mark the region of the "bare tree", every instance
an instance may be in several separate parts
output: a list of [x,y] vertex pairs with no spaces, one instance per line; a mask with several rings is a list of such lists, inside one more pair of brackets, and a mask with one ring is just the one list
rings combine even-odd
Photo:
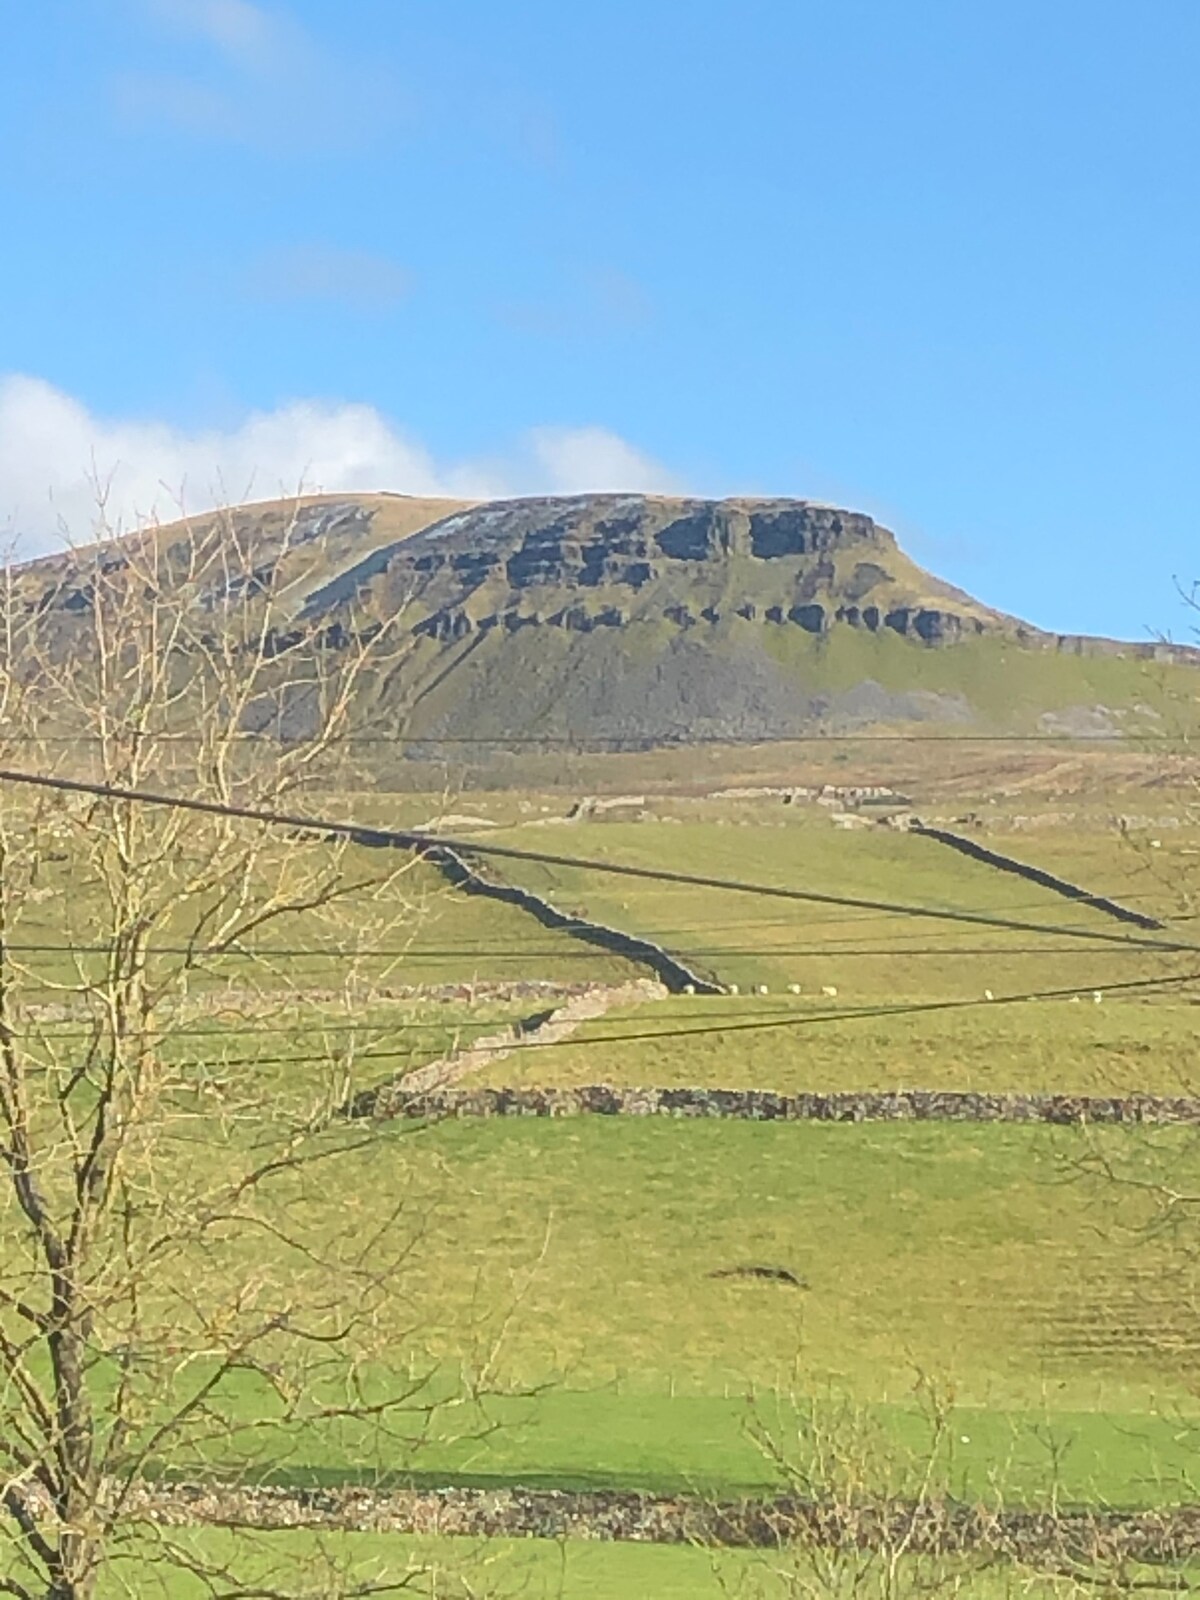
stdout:
[[784,1490],[752,1532],[764,1555],[734,1579],[718,1560],[716,1570],[725,1592],[742,1600],[784,1596],[791,1600],[939,1600],[970,1596],[1042,1596],[1081,1600],[1084,1595],[1193,1593],[1190,1560],[1196,1537],[1188,1509],[1121,1517],[1098,1502],[1093,1510],[1063,1506],[1060,1441],[1049,1426],[1044,1435],[1049,1472],[1037,1505],[1014,1504],[1006,1489],[1010,1463],[999,1458],[990,1465],[986,1489],[969,1492],[956,1449],[961,1425],[951,1388],[919,1374],[914,1391],[914,1412],[903,1445],[871,1409],[834,1395],[750,1407],[749,1430]]
[[944,1550],[930,1546],[929,1529],[945,1496],[953,1454],[951,1446],[952,1400],[939,1386],[922,1379],[917,1383],[925,1426],[920,1446],[903,1456],[873,1412],[840,1396],[791,1397],[768,1408],[756,1400],[748,1416],[749,1434],[786,1490],[779,1504],[777,1537],[758,1574],[750,1571],[749,1593],[777,1593],[792,1600],[916,1600],[920,1597],[969,1594],[972,1580],[991,1562],[986,1552],[973,1552],[969,1559],[948,1563]]
[[[396,1366],[412,1317],[404,1296],[406,1261],[436,1196],[356,1193],[354,1158],[374,1135],[336,1115],[369,1068],[371,1010],[382,972],[362,948],[407,935],[414,912],[407,859],[374,853],[368,866],[347,842],[288,839],[263,824],[2,785],[0,792],[0,1238],[0,1507],[7,1534],[0,1591],[27,1600],[88,1600],[101,1577],[141,1593],[147,1549],[161,1569],[183,1567],[211,1594],[390,1593],[410,1583],[408,1571],[352,1579],[332,1546],[307,1546],[297,1568],[151,1528],[139,1506],[145,1485],[196,1475],[249,1486],[291,1462],[315,1430],[350,1430],[365,1471],[425,1436],[441,1395],[427,1367]],[[301,790],[330,790],[339,753],[381,668],[397,659],[388,619],[325,631],[303,614],[304,575],[323,571],[317,512],[299,502],[281,510],[266,553],[227,514],[115,539],[101,521],[98,542],[46,563],[5,571],[0,592],[0,738],[7,766],[68,773],[117,788],[165,787],[219,803],[277,809]],[[295,962],[261,953],[273,930],[294,944],[339,950],[338,1005],[311,1003]]]
[[[1124,1201],[1117,1226],[1121,1245],[1136,1248],[1140,1241],[1171,1239],[1178,1252],[1179,1268],[1193,1297],[1200,1282],[1200,1144],[1194,1128],[1140,1129],[1135,1137],[1106,1137],[1094,1131],[1085,1134],[1081,1147],[1063,1151],[1063,1163],[1071,1177],[1098,1181]],[[1164,977],[1180,974],[1181,984],[1174,997],[1194,999],[1196,955],[1200,950],[1200,865],[1191,866],[1195,850],[1163,850],[1162,841],[1118,818],[1122,847],[1135,858],[1169,931],[1186,944],[1179,953],[1161,958]],[[1178,822],[1182,836],[1200,837],[1200,775],[1196,759],[1195,697],[1184,704],[1173,728],[1168,722],[1150,744],[1158,746],[1157,777],[1181,803],[1180,813],[1168,820]],[[1175,1093],[1191,1098],[1200,1095],[1200,1053],[1179,1066]],[[1185,608],[1192,618],[1191,635],[1200,644],[1200,582],[1176,585]]]

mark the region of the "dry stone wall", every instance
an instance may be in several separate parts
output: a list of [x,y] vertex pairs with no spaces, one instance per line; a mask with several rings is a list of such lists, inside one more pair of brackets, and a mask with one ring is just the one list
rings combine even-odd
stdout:
[[1006,855],[963,835],[914,820],[908,826],[908,831],[945,845],[971,858],[1044,887],[1068,899],[1087,904],[1123,922],[1151,930],[1161,930],[1165,925],[1159,920],[1125,906],[1107,896],[1094,894],[1084,888],[1045,870]]
[[565,1004],[500,1029],[497,1033],[478,1038],[465,1048],[407,1072],[394,1081],[360,1092],[345,1108],[349,1115],[357,1117],[390,1115],[387,1109],[390,1098],[448,1087],[477,1072],[490,1068],[519,1048],[542,1048],[562,1043],[587,1022],[600,1018],[613,1008],[637,1005],[662,998],[668,993],[664,986],[644,977],[627,984],[611,986],[593,985],[570,998]]
[[1087,1096],[979,1093],[968,1091],[917,1091],[802,1093],[791,1095],[762,1090],[632,1087],[599,1086],[539,1088],[467,1087],[407,1092],[400,1086],[371,1105],[373,1115],[420,1119],[461,1118],[606,1116],[704,1118],[768,1121],[858,1122],[933,1121],[996,1123],[1175,1125],[1200,1123],[1200,1096]]
[[484,876],[460,850],[413,836],[395,835],[363,829],[352,833],[353,842],[370,847],[414,848],[452,884],[466,893],[484,896],[525,910],[541,924],[623,957],[650,970],[671,993],[720,994],[722,986],[689,967],[657,943],[561,910],[543,897],[523,887]]
[[864,1548],[903,1546],[913,1554],[987,1553],[1012,1559],[1058,1557],[1080,1561],[1104,1559],[1160,1563],[1188,1560],[1200,1552],[1200,1507],[1187,1505],[1156,1512],[994,1510],[953,1501],[893,1502],[844,1508],[791,1496],[723,1501],[618,1491],[571,1492],[551,1490],[450,1488],[423,1490],[228,1488],[200,1485],[137,1486],[125,1505],[131,1515],[159,1525],[211,1524],[276,1529],[299,1527],[467,1536],[561,1538],[771,1549],[795,1541]]

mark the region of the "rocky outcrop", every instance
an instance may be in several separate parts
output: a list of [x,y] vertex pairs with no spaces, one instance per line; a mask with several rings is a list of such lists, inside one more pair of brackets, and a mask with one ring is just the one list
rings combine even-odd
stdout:
[[957,640],[966,631],[981,634],[986,631],[982,621],[974,618],[970,625],[965,625],[963,617],[954,612],[929,608],[900,607],[885,613],[882,624],[903,636],[914,636],[927,644],[945,643]]
[[[883,613],[878,606],[839,605],[833,608],[812,601],[801,604],[767,606],[762,613],[763,620],[777,625],[792,624],[811,634],[826,633],[836,622],[875,633],[884,628],[927,645],[954,643],[967,636],[979,636],[988,631],[980,618],[965,619],[952,612],[921,608],[899,608]],[[513,633],[523,626],[547,625],[584,633],[598,627],[621,626],[632,619],[627,609],[614,605],[595,607],[582,602],[544,614],[538,611],[493,613],[475,619],[463,608],[445,607],[414,623],[413,634],[445,641],[461,638],[472,632],[501,627]],[[759,620],[759,607],[751,601],[726,609],[714,606],[693,607],[680,601],[663,606],[661,618],[683,629],[704,621],[713,626],[733,616],[748,620]],[[654,614],[642,608],[638,620],[653,620]],[[352,635],[343,629],[347,642]]]
[[750,553],[758,559],[769,560],[787,556],[803,556],[826,553],[878,541],[880,531],[871,518],[865,515],[801,502],[790,504],[776,502],[750,511],[748,515],[748,540]]
[[[739,620],[791,625],[818,636],[841,624],[874,632],[890,630],[923,645],[944,644],[984,630],[995,615],[942,586],[906,562],[890,533],[865,514],[794,500],[670,500],[654,496],[588,496],[516,500],[460,511],[361,563],[310,596],[306,611],[314,617],[357,596],[410,601],[420,613],[413,631],[445,643],[479,630],[550,626],[580,632],[658,618],[680,628]],[[946,604],[930,605],[921,590],[946,594]]]

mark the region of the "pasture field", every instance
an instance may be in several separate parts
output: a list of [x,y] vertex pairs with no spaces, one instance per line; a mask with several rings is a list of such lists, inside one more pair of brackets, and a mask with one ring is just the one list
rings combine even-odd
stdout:
[[[748,1431],[762,1417],[787,1432],[793,1404],[848,1402],[874,1416],[903,1455],[920,1447],[922,1420],[915,1393],[923,1373],[955,1397],[954,1473],[963,1493],[984,1494],[1002,1465],[1008,1491],[1018,1498],[1143,1503],[1178,1498],[1195,1442],[1179,1419],[1193,1416],[1200,1338],[1194,1316],[1198,1261],[1185,1242],[1141,1232],[1148,1210],[1081,1176],[1076,1162],[1092,1150],[1125,1153],[1141,1138],[1145,1171],[1185,1150],[1186,1132],[1053,1130],[960,1125],[880,1126],[515,1119],[442,1123],[423,1132],[395,1123],[339,1158],[337,1200],[280,1187],[277,1203],[314,1249],[330,1229],[370,1233],[389,1215],[419,1219],[405,1280],[413,1333],[396,1337],[386,1368],[434,1373],[435,1391],[452,1398],[459,1370],[478,1370],[486,1350],[494,1390],[509,1391],[484,1414],[458,1407],[414,1451],[403,1437],[352,1426],[272,1438],[270,1390],[245,1387],[235,1398],[254,1428],[226,1462],[296,1480],[341,1482],[418,1473],[421,1479],[750,1492],[774,1478]],[[204,1271],[216,1304],[245,1267],[210,1250],[181,1271]],[[803,1287],[720,1275],[756,1262],[787,1268]],[[272,1266],[285,1282],[293,1264],[281,1248]],[[1047,1440],[1056,1440],[1058,1467],[1051,1474]]]
[[[323,1136],[338,1153],[316,1187],[282,1177],[269,1202],[314,1252],[335,1235],[369,1237],[389,1220],[410,1231],[403,1326],[389,1329],[375,1369],[354,1374],[368,1396],[400,1375],[430,1374],[426,1396],[446,1402],[428,1426],[378,1428],[343,1420],[274,1432],[271,1391],[247,1376],[228,1381],[245,1432],[160,1464],[184,1476],[233,1473],[288,1484],[445,1483],[739,1494],[774,1492],[787,1481],[762,1447],[765,1436],[801,1469],[811,1426],[850,1415],[882,1442],[874,1483],[881,1494],[914,1479],[929,1447],[929,1395],[947,1408],[937,1471],[953,1493],[1025,1504],[1160,1506],[1195,1500],[1200,1380],[1200,1243],[1193,1226],[1161,1227],[1155,1186],[1197,1173],[1195,1130],[930,1124],[829,1125],[585,1118],[366,1124],[333,1118]],[[1028,800],[1009,794],[977,832],[984,842],[1176,921],[1168,935],[1150,934],[913,835],[879,828],[838,830],[820,808],[709,800],[680,786],[636,819],[562,824],[564,794],[515,788],[453,802],[468,819],[451,829],[480,841],[977,917],[978,922],[597,874],[584,867],[501,861],[495,870],[576,913],[654,940],[737,994],[669,997],[607,1013],[554,1046],[521,1045],[466,1081],[536,1085],[598,1083],[820,1090],[892,1088],[1111,1094],[1200,1093],[1195,1000],[1200,953],[1154,948],[1200,929],[1179,906],[1193,869],[1194,835],[1183,825],[1121,845],[1106,813],[1097,757],[1078,760],[1088,824],[1016,828],[1017,806],[1047,807],[1042,766]],[[346,857],[363,887],[194,972],[164,1050],[194,1077],[209,1179],[240,1168],[268,1118],[303,1117],[337,1089],[371,1087],[557,1003],[555,989],[626,983],[644,970],[492,901],[447,890],[436,872],[397,853],[352,847]],[[329,1540],[365,1575],[426,1563],[414,1595],[514,1594],[600,1600],[627,1594],[781,1597],[789,1591],[764,1557],[680,1549],[334,1534]],[[60,1047],[78,1022],[55,998],[87,968],[94,892],[53,861],[18,934],[44,1039]],[[247,1244],[209,1242],[177,1257],[155,1293],[200,1283],[215,1306],[246,1278]],[[338,812],[368,823],[413,827],[438,811],[437,796],[342,795]],[[995,1570],[959,1591],[983,1600],[1068,1593],[1053,1580]],[[156,1180],[184,1185],[197,1146],[189,1126],[157,1151]],[[987,762],[966,751],[944,811],[986,794]],[[302,1553],[317,1538],[294,1531],[265,1539],[241,1571],[268,1575],[273,1552]],[[279,1241],[261,1271],[281,1287],[304,1282],[303,1253]],[[110,1592],[190,1596],[180,1579],[159,1590],[152,1559]],[[684,757],[607,757],[632,780]],[[284,847],[300,869],[326,846],[296,840]],[[226,1536],[208,1529],[179,1535],[218,1553]],[[795,1281],[745,1275],[755,1266],[785,1270]],[[1098,1178],[1104,1162],[1136,1184]],[[487,1399],[465,1400],[482,1370]]]
[[[922,838],[885,830],[840,833],[822,816],[803,812],[795,821],[767,826],[725,821],[611,822],[570,833],[578,855],[647,866],[666,861],[680,870],[1018,921],[1040,932],[825,905],[762,900],[729,891],[590,875],[581,869],[520,863],[508,868],[551,899],[656,939],[743,994],[667,1002],[605,1017],[560,1046],[518,1050],[484,1074],[495,1083],[590,1083],[763,1087],[788,1091],[860,1088],[917,1088],[1060,1093],[1197,1092],[1195,982],[1155,989],[1156,980],[1200,970],[1200,951],[1158,952],[1155,943],[1191,942],[1194,925],[1186,919],[1149,933]],[[1163,833],[1157,850],[1137,848],[1105,829],[1056,828],[1020,838],[982,834],[985,842],[1164,916],[1196,872],[1189,832]],[[998,997],[1066,990],[1056,1001],[985,1005],[986,992]],[[770,997],[748,996],[761,985]]]
[[[587,981],[618,983],[639,975],[639,969],[623,959],[541,926],[520,909],[454,892],[435,869],[402,853],[351,846],[346,852],[348,886],[332,902],[280,917],[267,929],[230,951],[200,959],[189,974],[189,993],[312,997],[332,1004],[352,985],[367,994],[382,989],[417,990],[450,985],[468,995],[472,985],[533,980],[565,984]],[[73,870],[64,852],[61,859],[46,862],[31,900],[8,935],[7,948],[27,975],[23,992],[31,995],[39,982],[52,1001],[56,985],[76,986],[80,974],[102,970],[103,951],[95,948],[97,920],[102,908],[102,890]],[[328,855],[329,846],[320,840],[304,839],[280,846],[265,859],[264,875],[279,861],[295,878],[301,896]],[[183,913],[166,921],[159,939],[165,962],[177,955],[188,930]]]
[[[259,1536],[173,1530],[171,1538],[186,1549],[190,1559],[213,1570],[235,1568],[250,1583],[268,1584],[298,1564],[315,1576],[328,1566],[338,1570],[346,1585],[405,1581],[403,1592],[414,1600],[627,1600],[633,1596],[667,1600],[786,1600],[795,1593],[793,1574],[807,1576],[804,1557],[771,1552],[711,1551],[683,1546],[656,1546],[582,1541],[466,1539],[342,1533],[321,1536],[296,1530]],[[1021,1569],[921,1562],[918,1590],[978,1600],[1077,1600],[1084,1589],[1068,1580]],[[101,1579],[97,1600],[115,1600],[133,1594],[152,1600],[204,1600],[213,1592],[207,1582],[169,1571],[151,1554],[134,1550]],[[831,1600],[849,1600],[862,1591],[861,1571],[867,1564],[849,1560],[843,1580],[826,1583],[817,1592]],[[898,1582],[902,1593],[908,1568],[916,1575],[917,1562],[901,1563]],[[1171,1580],[1194,1581],[1197,1574],[1171,1569]],[[1151,1578],[1151,1569],[1135,1569],[1126,1575],[1134,1580]]]
[[[1153,948],[1171,939],[1122,924],[1099,910],[964,857],[927,838],[881,829],[842,833],[822,815],[803,815],[796,822],[769,826],[736,822],[612,822],[571,832],[562,844],[536,846],[605,862],[672,870],[828,896],[927,909],[935,915],[815,901],[772,899],[738,891],[609,876],[579,868],[527,862],[506,863],[504,870],[555,903],[659,941],[685,959],[746,991],[762,984],[775,991],[797,982],[805,993],[831,986],[852,1003],[982,997],[986,989],[1001,993],[1077,987],[1080,992],[1195,969],[1200,959]],[[530,846],[528,829],[486,835],[519,846]]]
[[1002,808],[977,811],[979,821],[962,831],[986,846],[1107,895],[1135,909],[1158,917],[1183,933],[1194,932],[1195,913],[1200,907],[1200,814],[1193,794],[1188,805],[1174,807],[1157,796],[1141,796],[1127,807],[1115,806],[1099,815],[1074,814],[1072,820],[1039,826],[1036,813],[1025,823]]
[[1169,996],[1140,1000],[1109,993],[1098,1006],[1089,991],[1079,1000],[980,1005],[933,1001],[946,1010],[905,1010],[905,1000],[878,1004],[843,1002],[840,997],[774,995],[770,997],[679,997],[615,1010],[582,1026],[572,1038],[544,1046],[528,1040],[469,1080],[501,1086],[576,1086],[591,1085],[768,1089],[786,1093],[913,1089],[1078,1095],[1195,1094],[1200,1083],[1195,1005]]

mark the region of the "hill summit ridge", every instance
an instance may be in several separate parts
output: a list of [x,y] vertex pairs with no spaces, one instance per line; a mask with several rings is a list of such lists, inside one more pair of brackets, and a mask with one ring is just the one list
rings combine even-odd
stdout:
[[[157,584],[180,584],[212,627],[237,594],[255,638],[257,606],[274,688],[248,711],[248,728],[303,738],[313,719],[311,684],[321,677],[313,657],[384,635],[387,646],[357,687],[364,725],[415,750],[447,740],[481,744],[548,739],[638,748],[660,743],[807,738],[820,733],[913,725],[1105,737],[1160,732],[1194,696],[1195,649],[1052,634],[985,605],[916,565],[889,530],[865,513],[810,500],[744,496],[722,499],[625,493],[536,496],[487,502],[341,493],[236,507],[28,563],[17,573],[13,593],[47,646],[57,649],[86,629],[100,575],[145,561],[149,542]],[[198,533],[210,553],[200,571],[193,560]]]
[[460,639],[479,629],[556,626],[578,631],[656,620],[680,629],[732,620],[796,626],[818,636],[839,623],[873,632],[883,628],[931,644],[1019,625],[918,569],[901,551],[892,533],[865,514],[805,500],[742,497],[719,500],[665,496],[592,494],[567,497],[530,497],[460,509],[403,539],[382,547],[310,594],[304,611],[310,616],[363,601],[373,590],[386,609],[403,598],[420,613],[413,627],[440,640]]

